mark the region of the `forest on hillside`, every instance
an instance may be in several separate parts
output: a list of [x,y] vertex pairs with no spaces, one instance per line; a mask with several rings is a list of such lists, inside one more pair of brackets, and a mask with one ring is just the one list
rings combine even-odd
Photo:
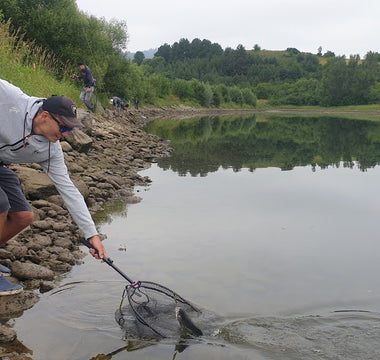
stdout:
[[240,107],[255,107],[258,99],[264,99],[273,105],[312,105],[335,106],[379,103],[380,99],[380,53],[368,52],[362,60],[357,54],[348,58],[335,56],[333,52],[310,54],[291,47],[281,51],[266,51],[255,45],[253,49],[246,49],[240,44],[236,49],[228,48],[224,49],[218,44],[205,39],[181,39],[173,44],[162,44],[151,59],[145,59],[143,52],[136,52],[133,59],[129,59],[126,54],[128,39],[127,21],[114,20],[108,21],[79,11],[75,0],[0,0],[0,20],[9,23],[10,32],[31,47],[38,46],[46,50],[46,56],[54,57],[55,65],[53,71],[58,78],[70,75],[76,68],[76,63],[81,60],[90,67],[97,81],[97,90],[109,97],[116,96],[131,100],[138,96],[142,103],[155,104],[176,101],[191,105],[199,105],[207,107],[233,106]]

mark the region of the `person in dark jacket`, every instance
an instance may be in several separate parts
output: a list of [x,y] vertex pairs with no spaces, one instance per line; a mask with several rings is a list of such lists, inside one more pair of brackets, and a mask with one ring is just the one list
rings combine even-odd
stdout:
[[77,65],[80,71],[79,75],[73,73],[73,77],[79,79],[83,80],[84,84],[84,85],[80,94],[80,98],[88,108],[88,112],[93,112],[93,108],[91,102],[91,98],[93,94],[95,85],[95,82],[91,71],[89,67],[81,62],[78,62]]

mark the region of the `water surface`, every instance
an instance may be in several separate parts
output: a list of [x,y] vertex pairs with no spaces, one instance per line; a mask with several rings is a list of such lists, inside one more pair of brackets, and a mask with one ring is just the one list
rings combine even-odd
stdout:
[[380,209],[378,186],[380,175],[380,126],[373,122],[328,118],[260,118],[249,116],[229,118],[205,118],[176,121],[157,121],[149,126],[149,130],[171,140],[175,150],[172,157],[160,160],[141,174],[153,179],[149,188],[136,188],[136,194],[142,198],[141,203],[122,207],[117,203],[116,212],[110,211],[108,221],[101,223],[101,231],[107,235],[106,245],[110,258],[133,279],[156,281],[171,288],[201,307],[207,315],[207,336],[180,343],[180,339],[168,339],[153,343],[127,338],[113,318],[126,283],[114,270],[90,257],[63,278],[61,287],[43,295],[40,302],[16,321],[15,327],[23,344],[33,350],[33,359],[125,359],[200,359],[374,359],[380,356],[378,341],[380,334],[380,298],[378,220]]

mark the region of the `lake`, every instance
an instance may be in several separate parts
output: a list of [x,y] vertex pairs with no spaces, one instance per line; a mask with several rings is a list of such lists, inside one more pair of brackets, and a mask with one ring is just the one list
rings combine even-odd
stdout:
[[253,114],[248,116],[198,118],[183,120],[158,120],[148,124],[147,130],[171,141],[174,151],[170,158],[160,159],[141,174],[153,180],[149,187],[134,189],[142,202],[131,205],[115,203],[97,217],[102,234],[107,234],[106,247],[115,264],[134,280],[150,280],[167,286],[195,304],[208,314],[206,319],[197,319],[204,329],[205,336],[191,339],[174,338],[150,341],[128,336],[115,320],[115,312],[119,307],[126,281],[110,267],[87,256],[84,263],[62,277],[62,286],[42,295],[40,302],[14,322],[18,337],[36,360],[57,359],[255,359],[291,360],[318,359],[380,359],[380,288],[379,235],[380,123],[331,117],[261,116]]

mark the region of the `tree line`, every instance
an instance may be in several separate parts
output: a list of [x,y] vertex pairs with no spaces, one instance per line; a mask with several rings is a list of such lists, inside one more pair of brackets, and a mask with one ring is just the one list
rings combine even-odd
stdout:
[[377,103],[380,99],[380,53],[368,52],[363,60],[357,55],[353,55],[348,59],[343,56],[336,56],[333,52],[329,51],[322,55],[321,49],[315,54],[301,52],[297,49],[291,48],[278,52],[261,50],[257,44],[252,50],[246,50],[241,44],[235,49],[230,48],[222,49],[220,45],[212,43],[208,40],[193,39],[190,43],[189,39],[182,39],[172,45],[165,44],[159,48],[153,59],[145,59],[139,64],[147,66],[147,74],[160,74],[169,79],[191,81],[195,79],[214,87],[226,86],[230,88],[238,88],[243,91],[250,90],[258,99],[266,99],[273,105],[311,105],[334,106],[366,104]]
[[37,45],[47,50],[46,56],[54,56],[57,60],[55,68],[51,69],[58,78],[67,77],[76,70],[76,63],[81,60],[90,67],[97,81],[98,91],[108,97],[115,95],[127,99],[138,97],[143,103],[160,104],[175,101],[192,105],[254,107],[258,99],[266,99],[272,105],[320,105],[327,106],[376,103],[380,100],[379,69],[380,54],[369,51],[363,60],[357,56],[337,57],[330,51],[322,55],[320,48],[317,54],[304,53],[292,47],[280,52],[266,51],[255,45],[252,50],[247,50],[240,44],[236,49],[228,48],[224,49],[218,44],[205,39],[181,39],[177,42],[160,46],[152,59],[145,59],[141,52],[137,52],[133,60],[129,59],[124,52],[127,47],[128,39],[127,22],[113,19],[109,21],[89,15],[79,10],[75,0],[0,0],[0,20],[11,22],[14,33],[29,44]]

